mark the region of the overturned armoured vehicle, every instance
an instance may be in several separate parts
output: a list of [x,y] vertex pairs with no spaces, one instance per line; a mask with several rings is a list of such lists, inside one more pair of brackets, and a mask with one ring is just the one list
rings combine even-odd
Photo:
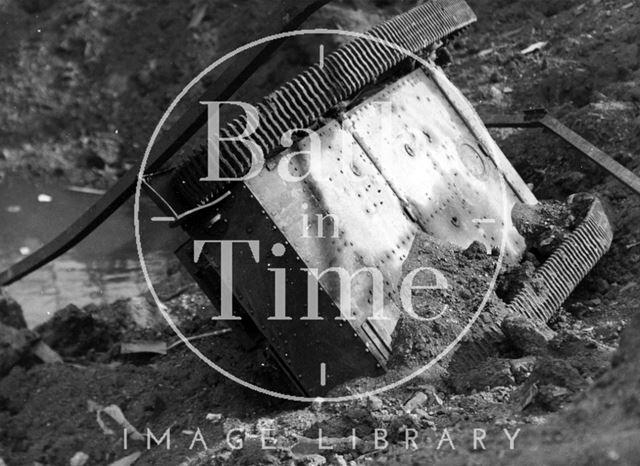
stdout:
[[[422,237],[463,250],[474,243],[506,264],[519,262],[527,246],[511,218],[513,206],[535,206],[537,199],[495,143],[479,115],[445,75],[441,66],[447,59],[446,44],[477,19],[464,0],[431,0],[362,34],[348,33],[350,41],[254,105],[233,102],[241,116],[221,125],[220,109],[251,73],[251,69],[273,52],[267,46],[246,58],[244,69],[222,73],[219,92],[209,92],[178,122],[141,170],[141,187],[167,215],[163,219],[184,230],[190,238],[175,249],[182,263],[220,312],[220,319],[241,330],[266,349],[292,383],[295,394],[313,398],[354,377],[383,373],[394,348],[393,334],[403,314],[420,319],[412,308],[412,290],[446,287],[444,276],[427,264],[405,273],[415,241]],[[545,322],[608,249],[613,235],[599,201],[592,198],[575,228],[536,271],[532,285],[524,285],[505,310]],[[22,262],[0,274],[0,284],[8,285],[75,245],[132,194],[139,171],[128,173],[105,197],[59,237]],[[494,126],[531,126],[542,123],[569,141],[638,192],[638,181],[585,142],[566,132],[545,115],[527,114],[519,120],[492,120]],[[467,362],[481,358],[500,334],[499,322],[487,318],[478,322],[459,347]],[[309,0],[284,7],[286,30],[291,30],[327,0]],[[175,165],[166,162],[207,122],[207,145]]]
[[[477,113],[440,69],[441,47],[476,18],[463,0],[439,0],[426,3],[357,37],[250,108],[244,105],[242,115],[221,128],[209,128],[209,144],[174,168],[144,177],[145,190],[191,237],[177,250],[180,259],[227,321],[242,324],[251,334],[258,335],[301,395],[317,396],[347,379],[384,370],[393,348],[392,334],[402,311],[414,315],[410,297],[418,271],[430,275],[426,288],[441,286],[439,272],[425,267],[403,276],[402,269],[418,233],[462,249],[477,241],[488,253],[499,251],[504,262],[518,262],[526,244],[512,223],[510,212],[516,203],[535,204],[537,200],[494,142]],[[564,243],[539,271],[545,290],[523,290],[509,310],[545,321],[609,247],[612,234],[596,200],[579,231]],[[220,107],[211,103],[210,124]],[[497,324],[482,330],[486,333],[499,332]]]

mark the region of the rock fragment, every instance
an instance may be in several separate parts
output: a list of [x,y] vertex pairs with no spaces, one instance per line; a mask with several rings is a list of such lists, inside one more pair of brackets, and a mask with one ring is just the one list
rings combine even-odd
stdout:
[[89,455],[81,451],[79,451],[74,454],[74,456],[70,459],[70,463],[69,461],[70,466],[84,466],[88,463],[89,459]]
[[19,304],[8,295],[4,290],[0,289],[0,323],[19,329],[28,328],[24,317],[23,312]]
[[376,396],[371,396],[367,398],[367,403],[369,407],[372,411],[380,411],[383,407],[383,400]]
[[555,337],[555,332],[547,327],[521,316],[514,315],[504,319],[501,325],[501,328],[511,344],[525,355],[534,355],[543,354],[548,351],[549,342]]
[[426,404],[428,400],[428,396],[423,392],[421,391],[414,394],[412,398],[404,404],[403,409],[406,413],[410,413]]
[[511,360],[510,365],[512,373],[515,379],[517,384],[524,382],[530,375],[535,365],[536,361],[536,357],[530,356],[525,357]]
[[17,329],[0,323],[0,378],[6,374],[27,355],[30,354],[32,346],[37,340],[37,336],[32,332],[26,329]]
[[515,380],[511,370],[510,362],[506,359],[490,358],[473,368],[456,373],[450,376],[449,382],[453,389],[457,393],[469,393],[475,390],[483,390],[488,387],[507,386],[515,385]]

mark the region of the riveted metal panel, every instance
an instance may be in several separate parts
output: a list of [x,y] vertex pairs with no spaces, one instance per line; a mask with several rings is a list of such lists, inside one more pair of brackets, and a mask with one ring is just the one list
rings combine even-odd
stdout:
[[396,82],[349,113],[346,125],[424,231],[438,240],[466,248],[474,241],[483,242],[488,251],[501,245],[502,235],[505,231],[507,260],[516,260],[524,249],[524,242],[513,226],[510,217],[511,208],[520,198],[507,181],[503,196],[500,170],[495,160],[503,156],[496,147],[487,147],[461,116],[435,81],[422,70],[417,70]]
[[[289,150],[269,160],[260,174],[245,183],[308,268],[321,272],[331,268],[340,268],[352,275],[350,302],[342,302],[340,280],[335,272],[324,273],[319,281],[325,291],[341,309],[342,314],[354,318],[349,322],[384,365],[392,347],[391,335],[399,317],[397,294],[404,262],[417,232],[421,229],[441,241],[464,249],[473,241],[484,243],[488,251],[500,247],[503,231],[506,231],[507,260],[516,260],[524,249],[524,242],[511,223],[510,215],[504,215],[522,196],[513,189],[514,184],[526,194],[528,188],[509,171],[504,196],[500,178],[506,160],[497,147],[489,146],[478,133],[482,128],[474,128],[443,92],[440,86],[423,71],[418,70],[394,83],[345,115],[342,123],[332,121],[314,134],[299,141]],[[376,268],[383,277],[384,294],[382,304],[372,299],[374,287],[370,274],[360,271],[364,267]]]
[[[232,283],[221,282],[221,254],[219,245],[209,245],[203,249],[198,262],[190,269],[215,306],[220,304],[219,290],[222,285],[233,289],[234,303],[242,307],[233,311],[234,316],[247,315],[265,338],[276,360],[301,393],[310,396],[320,396],[332,387],[355,376],[372,376],[379,372],[385,360],[372,344],[340,317],[340,311],[331,298],[320,288],[318,296],[318,313],[321,320],[307,320],[308,314],[307,274],[305,264],[266,211],[244,185],[238,185],[214,212],[203,213],[190,230],[193,240],[234,241],[232,264]],[[277,289],[274,269],[284,270],[287,286],[280,288],[285,291],[286,320],[276,320]],[[259,251],[255,258],[247,242],[259,240]],[[274,254],[273,245],[281,245],[283,256]]]
[[[350,301],[341,303],[339,274],[332,272],[322,275],[319,280],[320,284],[341,308],[343,315],[353,319],[349,321],[355,330],[383,356],[383,365],[390,354],[392,332],[399,316],[399,310],[394,301],[401,276],[403,263],[409,252],[418,227],[404,212],[400,201],[380,172],[350,133],[342,130],[338,123],[333,122],[316,132],[322,150],[313,157],[310,152],[311,140],[307,138],[299,142],[298,146],[271,161],[258,177],[247,181],[247,185],[308,267],[323,272],[330,268],[339,268],[352,275]],[[364,268],[374,268],[382,279],[383,298],[376,303],[372,274],[365,271],[357,272]],[[302,182],[287,181],[282,173],[305,178]],[[374,315],[381,318],[367,323],[367,319]]]

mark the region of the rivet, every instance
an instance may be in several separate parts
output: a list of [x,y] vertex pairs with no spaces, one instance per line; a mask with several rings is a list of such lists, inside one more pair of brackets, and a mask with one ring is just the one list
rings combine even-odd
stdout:
[[413,149],[409,144],[405,144],[404,146],[405,150],[409,156],[414,157],[415,157],[415,154]]

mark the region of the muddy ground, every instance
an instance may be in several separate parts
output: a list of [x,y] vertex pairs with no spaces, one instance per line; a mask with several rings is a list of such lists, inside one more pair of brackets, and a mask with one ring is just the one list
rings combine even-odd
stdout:
[[[121,301],[108,307],[66,308],[36,331],[64,358],[64,364],[40,364],[26,355],[0,382],[0,457],[8,465],[78,463],[105,464],[139,451],[142,455],[135,464],[432,464],[636,464],[640,449],[640,318],[636,314],[640,299],[640,198],[559,142],[538,130],[500,130],[493,133],[503,150],[540,199],[564,200],[572,192],[594,192],[604,203],[614,227],[614,243],[609,251],[551,320],[548,329],[535,329],[514,320],[504,330],[513,337],[489,363],[457,376],[444,372],[428,373],[403,388],[355,403],[302,405],[275,400],[241,388],[211,370],[181,344],[171,348],[164,356],[121,355],[121,343],[144,340],[174,342],[176,338],[153,309],[147,296]],[[259,32],[261,12],[267,2],[164,2],[117,2],[33,0],[0,0],[0,91],[4,105],[0,110],[0,171],[98,187],[108,187],[138,157],[163,109],[179,88],[216,56]],[[533,1],[471,0],[480,20],[451,47],[454,62],[447,73],[482,113],[506,113],[542,106],[629,168],[638,172],[640,149],[640,4],[632,1],[576,0]],[[208,319],[215,311],[175,267],[167,271],[164,296],[186,335],[221,332],[200,342],[201,351],[253,381],[273,387],[286,385],[259,348],[246,349],[235,335]],[[310,24],[361,30],[415,2],[342,1],[321,12]],[[260,96],[285,77],[316,60],[316,44],[298,42],[287,47],[271,68],[254,78],[245,96]],[[100,417],[115,434],[106,434],[97,421],[96,406],[116,405],[139,432],[149,426],[158,437],[171,426],[172,449],[158,446],[147,451],[145,443],[131,436],[125,452],[120,427],[103,412]],[[391,369],[400,373],[432,355],[435,348],[420,333],[405,329]],[[477,260],[473,251],[437,251],[430,257],[466,267],[460,283],[482,286],[481,269],[492,265],[493,257]],[[499,312],[501,298],[508,299],[511,284],[527,279],[536,260],[530,256],[522,268],[504,276],[491,309]],[[260,451],[258,431],[269,426],[278,441],[278,450]],[[246,449],[231,451],[222,440],[235,427],[242,433]],[[2,301],[3,322],[19,328],[16,308],[7,298]],[[337,394],[381,383],[365,378],[337,388]],[[375,450],[375,428],[386,428],[388,449]],[[318,450],[316,438],[320,427],[334,451]],[[473,442],[473,428],[485,430],[484,450]],[[524,55],[519,52],[537,41],[546,43],[538,52]],[[407,448],[404,441],[415,428],[417,449]],[[209,450],[199,441],[189,448],[199,427]],[[512,451],[504,429],[512,436],[520,429]]]

